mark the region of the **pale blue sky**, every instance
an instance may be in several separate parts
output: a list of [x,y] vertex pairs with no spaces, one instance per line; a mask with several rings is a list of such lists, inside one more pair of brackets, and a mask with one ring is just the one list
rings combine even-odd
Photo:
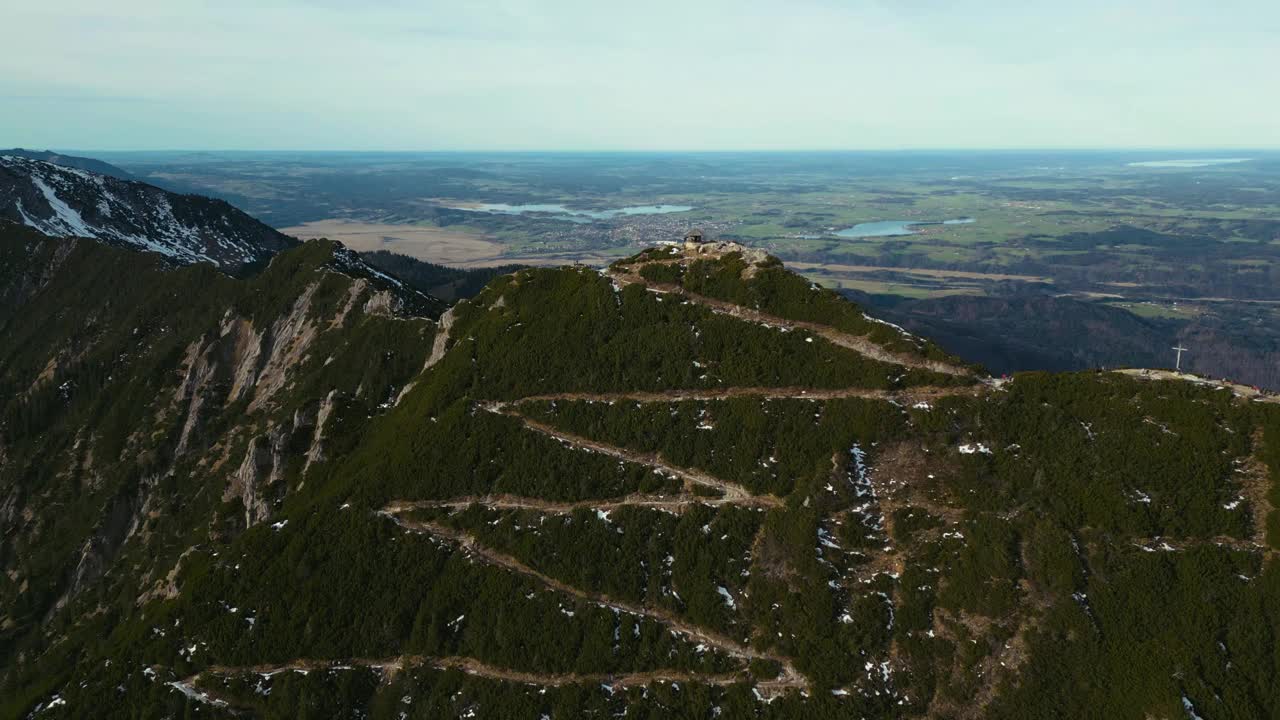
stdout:
[[100,149],[308,149],[415,150],[518,149],[810,149],[1090,147],[1280,147],[1280,2],[1273,0],[838,1],[834,0],[454,0],[430,3],[395,0],[111,0],[4,2],[0,12],[6,47],[0,55],[0,146]]

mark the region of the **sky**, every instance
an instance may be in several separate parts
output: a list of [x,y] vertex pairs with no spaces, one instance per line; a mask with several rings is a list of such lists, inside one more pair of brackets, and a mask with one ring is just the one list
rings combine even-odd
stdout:
[[418,0],[111,0],[0,2],[6,49],[0,55],[0,147],[117,150],[177,149],[374,150],[776,150],[956,148],[1280,148],[1280,3],[1273,0],[881,0]]

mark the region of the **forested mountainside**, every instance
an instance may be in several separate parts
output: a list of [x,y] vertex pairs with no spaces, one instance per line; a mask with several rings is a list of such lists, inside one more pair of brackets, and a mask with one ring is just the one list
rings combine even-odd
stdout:
[[518,271],[525,266],[515,265],[466,269],[426,262],[409,256],[383,250],[360,252],[361,258],[370,265],[391,274],[423,292],[446,301],[469,298],[479,293],[489,281],[498,276]]
[[729,244],[651,250],[606,269],[528,269],[500,277],[434,321],[387,313],[390,296],[341,271],[336,245],[317,241],[278,253],[259,274],[236,280],[203,265],[174,268],[151,255],[17,230],[5,236],[0,297],[15,299],[0,318],[0,514],[5,532],[0,550],[0,716],[6,717],[733,718],[1280,718],[1280,583],[1276,477],[1280,470],[1280,404],[1213,385],[1114,373],[1028,374],[998,382],[754,253]]
[[261,265],[275,253],[298,242],[221,201],[197,195],[180,195],[140,182],[15,155],[0,155],[0,219],[24,224],[50,236],[95,238],[103,242],[147,250],[167,256],[176,263],[208,262],[234,274]]

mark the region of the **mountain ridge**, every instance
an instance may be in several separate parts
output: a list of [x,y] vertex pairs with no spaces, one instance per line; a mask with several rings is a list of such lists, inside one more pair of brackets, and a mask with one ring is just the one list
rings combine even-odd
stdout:
[[263,262],[274,253],[297,244],[295,240],[251,218],[223,201],[192,195],[178,195],[147,184],[12,155],[0,155],[0,218],[31,227],[49,235],[90,237],[105,242],[135,247],[164,255],[178,263],[209,262],[230,272],[241,272]]
[[48,150],[41,151],[18,148],[0,149],[0,156],[16,156],[82,170],[113,177],[123,180],[138,180],[132,174],[114,165],[98,159],[87,157],[68,155]]

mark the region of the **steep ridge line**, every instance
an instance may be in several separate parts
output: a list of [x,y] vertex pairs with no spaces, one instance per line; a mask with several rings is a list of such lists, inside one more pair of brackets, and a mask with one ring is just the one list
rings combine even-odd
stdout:
[[557,429],[549,425],[526,417],[506,408],[503,403],[481,403],[481,407],[490,412],[516,418],[522,422],[525,427],[579,448],[601,453],[625,461],[649,466],[659,471],[682,479],[686,484],[699,485],[716,489],[723,493],[725,499],[741,504],[749,502],[768,507],[781,507],[783,499],[773,495],[755,495],[742,485],[720,479],[702,471],[674,466],[667,463],[656,453],[643,453],[630,450]]
[[865,336],[850,334],[825,325],[806,321],[792,320],[695,293],[673,284],[652,282],[639,275],[611,269],[605,273],[621,284],[639,283],[654,291],[680,295],[688,300],[705,306],[716,312],[765,326],[808,331],[820,336],[832,343],[863,355],[873,360],[957,376],[973,376],[970,370],[939,361],[923,359],[891,351],[871,341]]
[[717,633],[691,624],[666,611],[615,600],[603,594],[587,591],[567,584],[530,567],[514,557],[485,546],[469,534],[433,522],[408,520],[395,513],[383,510],[378,512],[406,530],[430,535],[456,544],[469,554],[492,564],[533,579],[551,589],[583,600],[662,623],[675,631],[693,638],[730,656],[745,660],[768,660],[778,663],[782,669],[777,679],[769,682],[768,687],[779,691],[789,688],[808,689],[808,682],[794,667],[790,659],[762,652]]
[[473,658],[458,656],[433,657],[418,655],[402,655],[390,658],[351,658],[336,660],[298,659],[285,663],[248,666],[210,666],[187,678],[169,684],[190,698],[235,712],[231,702],[219,693],[200,685],[201,680],[210,677],[229,678],[248,675],[267,677],[287,672],[303,673],[359,669],[371,669],[382,673],[385,682],[403,670],[419,667],[431,667],[440,671],[457,670],[476,677],[539,687],[558,687],[577,684],[605,685],[612,689],[647,686],[659,683],[697,683],[724,686],[751,681],[746,672],[703,675],[684,671],[652,671],[612,674],[606,673],[532,673],[489,665]]

